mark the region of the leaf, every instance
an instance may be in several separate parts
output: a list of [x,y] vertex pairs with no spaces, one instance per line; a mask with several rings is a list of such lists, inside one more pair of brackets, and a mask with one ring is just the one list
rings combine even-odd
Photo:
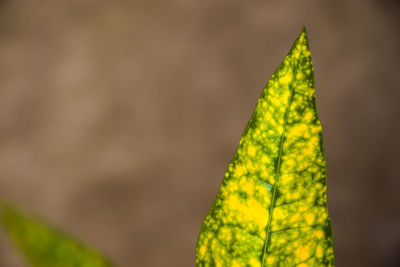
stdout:
[[239,145],[226,173],[218,193],[204,221],[198,238],[196,252],[196,266],[334,266],[331,223],[327,208],[326,187],[326,166],[320,121],[316,110],[314,76],[313,69],[306,31],[304,27],[289,53],[274,73],[262,92],[251,118],[241,138]]
[[87,267],[100,267],[113,266],[104,257],[94,250],[82,244],[56,229],[47,225],[39,220],[25,214],[8,204],[3,203],[0,208],[0,220],[10,238],[15,246],[33,267],[70,267],[74,266]]

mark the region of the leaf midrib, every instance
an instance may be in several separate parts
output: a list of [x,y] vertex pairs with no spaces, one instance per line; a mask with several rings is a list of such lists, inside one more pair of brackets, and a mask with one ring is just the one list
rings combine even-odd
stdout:
[[[276,198],[276,193],[278,185],[278,178],[280,170],[281,162],[281,158],[283,147],[284,140],[286,132],[287,123],[290,110],[293,98],[294,92],[294,82],[296,81],[296,77],[299,63],[303,52],[301,48],[301,50],[293,73],[293,79],[290,85],[290,97],[287,109],[285,113],[284,125],[282,134],[280,142],[278,157],[278,162],[275,173],[274,178],[275,182],[271,199],[271,205],[269,211],[268,222],[266,232],[266,239],[264,245],[262,257],[262,267],[265,267],[265,258],[267,254],[270,241],[270,236],[271,225]],[[304,43],[304,36],[302,43]],[[294,44],[297,45],[299,44]]]

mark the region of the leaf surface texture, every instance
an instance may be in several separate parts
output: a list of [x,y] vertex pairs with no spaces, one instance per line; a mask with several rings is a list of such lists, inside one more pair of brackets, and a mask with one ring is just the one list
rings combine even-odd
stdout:
[[326,185],[326,165],[320,120],[316,111],[314,74],[306,31],[304,27],[288,54],[272,76],[263,90],[226,173],[218,193],[202,225],[197,243],[196,254],[196,266],[257,266],[334,266],[331,222],[327,208]]

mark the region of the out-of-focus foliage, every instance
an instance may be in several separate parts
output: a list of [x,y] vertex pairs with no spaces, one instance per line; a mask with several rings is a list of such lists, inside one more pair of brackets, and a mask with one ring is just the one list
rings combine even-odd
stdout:
[[33,267],[70,267],[74,266],[85,267],[107,267],[112,266],[108,260],[98,252],[91,248],[82,244],[64,233],[50,226],[38,219],[21,211],[10,205],[2,203],[0,209],[0,220],[3,227],[15,246]]
[[316,110],[314,75],[306,30],[304,28],[289,53],[275,72],[262,92],[249,123],[245,129],[236,152],[229,166],[219,191],[213,204],[203,223],[198,239],[196,255],[196,266],[299,266],[334,266],[331,220],[328,214],[326,192],[326,166],[320,121]]

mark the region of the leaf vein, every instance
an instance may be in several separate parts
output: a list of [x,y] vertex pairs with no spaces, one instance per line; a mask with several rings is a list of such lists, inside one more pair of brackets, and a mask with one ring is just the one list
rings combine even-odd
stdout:
[[268,222],[266,230],[266,238],[264,246],[263,251],[261,262],[263,267],[265,266],[265,257],[266,257],[271,238],[271,224],[274,206],[278,184],[278,178],[280,169],[283,147],[286,131],[288,118],[290,110],[291,105],[293,100],[294,90],[294,83],[296,79],[297,71],[301,57],[302,51],[300,51],[300,55],[297,60],[295,68],[293,72],[293,79],[290,84],[290,97],[287,109],[285,113],[284,125],[282,134],[280,142],[278,157],[278,161],[275,172],[275,186],[273,186],[273,191],[271,199],[271,205],[269,211],[268,218]]

